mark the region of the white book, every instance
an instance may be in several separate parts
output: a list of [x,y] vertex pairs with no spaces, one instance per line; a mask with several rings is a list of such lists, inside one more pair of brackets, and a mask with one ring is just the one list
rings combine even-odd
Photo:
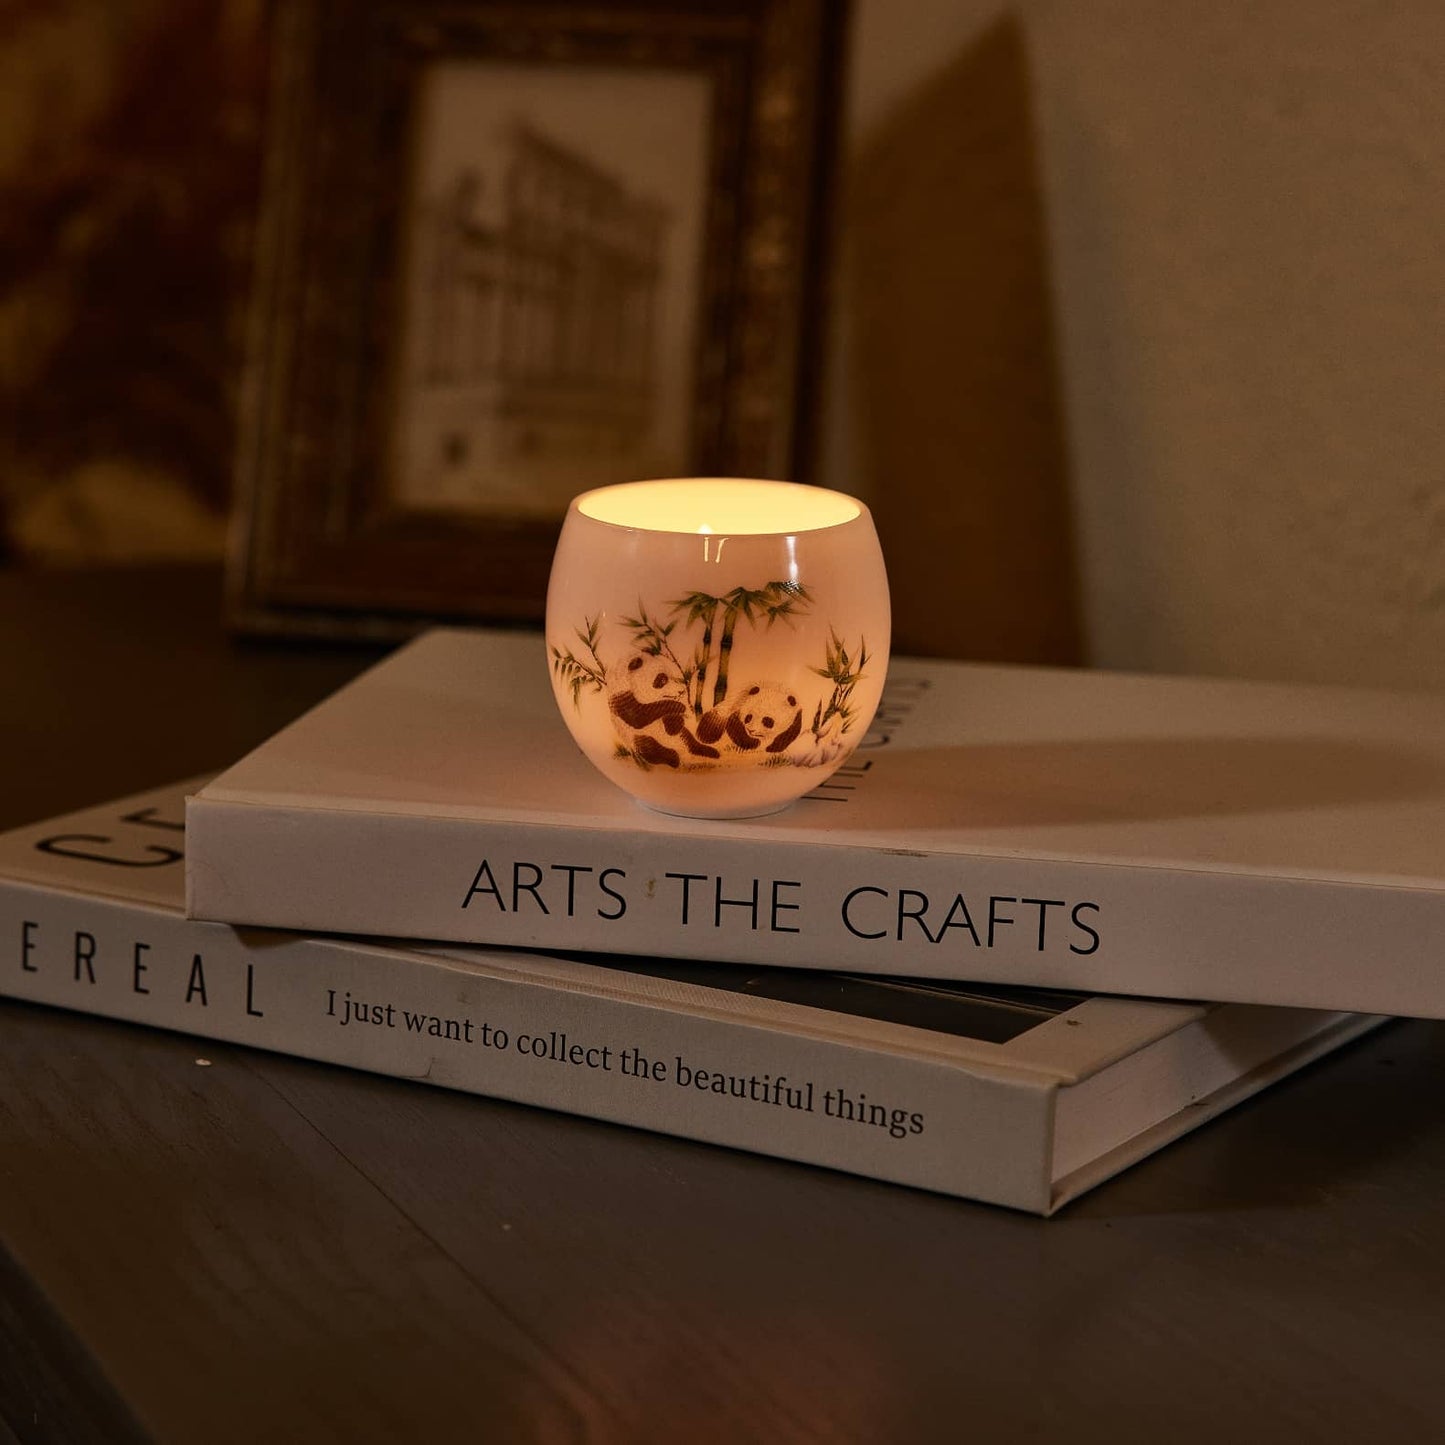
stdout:
[[1366,1016],[1317,1011],[1099,998],[861,978],[822,972],[566,957],[493,948],[411,948],[356,938],[304,937],[187,920],[182,913],[182,789],[155,792],[0,835],[0,995],[534,1105],[1047,1214],[1072,1197],[1275,1080],[1381,1022]]
[[1445,1017],[1445,696],[895,659],[880,716],[846,769],[783,813],[744,821],[687,820],[648,811],[600,775],[572,744],[551,696],[542,641],[534,634],[440,629],[405,646],[201,789],[190,802],[189,910],[196,918],[310,929],[1108,991]]

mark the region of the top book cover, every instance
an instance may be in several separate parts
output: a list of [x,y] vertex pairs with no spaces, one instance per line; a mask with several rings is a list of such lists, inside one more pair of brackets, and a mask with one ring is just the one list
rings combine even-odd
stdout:
[[188,801],[188,909],[193,917],[284,928],[666,956],[1445,1017],[1445,699],[1434,695],[895,658],[874,725],[844,768],[785,811],[753,820],[690,820],[647,810],[608,782],[580,754],[557,711],[540,634],[441,628],[408,644],[203,787]]

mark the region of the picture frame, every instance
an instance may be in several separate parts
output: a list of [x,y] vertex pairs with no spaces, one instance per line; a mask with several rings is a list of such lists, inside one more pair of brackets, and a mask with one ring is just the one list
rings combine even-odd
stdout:
[[624,4],[486,0],[283,0],[274,13],[262,185],[240,403],[234,519],[227,568],[227,618],[238,632],[392,638],[437,621],[540,622],[550,561],[568,499],[596,484],[657,475],[732,475],[805,479],[843,9],[824,0],[637,0]]

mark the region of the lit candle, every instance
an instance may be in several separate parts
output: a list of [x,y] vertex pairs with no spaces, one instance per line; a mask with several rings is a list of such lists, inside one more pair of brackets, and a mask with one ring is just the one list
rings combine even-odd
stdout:
[[641,481],[589,491],[572,500],[559,540],[547,600],[546,641],[550,674],[561,713],[582,751],[607,778],[660,811],[703,817],[740,817],[777,811],[827,779],[862,741],[881,694],[889,652],[890,615],[887,579],[870,513],[860,501],[837,492],[785,482],[718,478]]

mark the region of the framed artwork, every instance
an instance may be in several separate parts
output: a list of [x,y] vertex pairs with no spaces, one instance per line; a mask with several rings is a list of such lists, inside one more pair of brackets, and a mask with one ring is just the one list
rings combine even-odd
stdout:
[[824,0],[639,0],[624,4],[481,0],[283,0],[275,9],[264,174],[240,415],[236,518],[228,575],[228,614],[242,631],[399,636],[430,620],[539,621],[553,548],[568,499],[591,486],[646,477],[711,474],[806,478],[806,424],[842,7]]

